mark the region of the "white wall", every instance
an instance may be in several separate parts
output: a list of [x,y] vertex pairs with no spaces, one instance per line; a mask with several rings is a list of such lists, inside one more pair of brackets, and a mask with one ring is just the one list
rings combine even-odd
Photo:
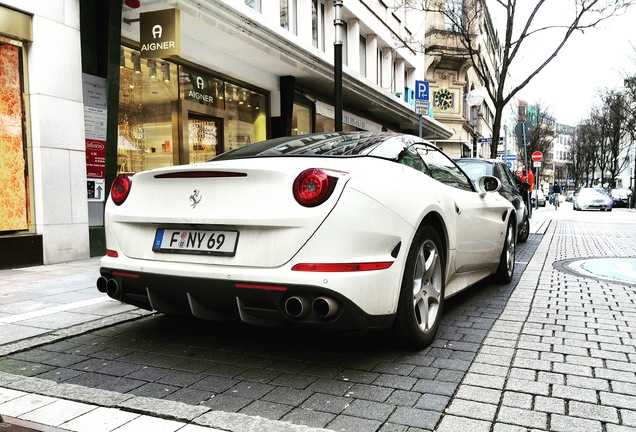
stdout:
[[79,0],[73,0],[3,0],[4,4],[33,15],[33,42],[27,44],[28,90],[27,99],[31,117],[31,137],[33,168],[32,172],[36,230],[43,236],[44,264],[85,259],[90,255],[86,182],[86,170],[79,19]]

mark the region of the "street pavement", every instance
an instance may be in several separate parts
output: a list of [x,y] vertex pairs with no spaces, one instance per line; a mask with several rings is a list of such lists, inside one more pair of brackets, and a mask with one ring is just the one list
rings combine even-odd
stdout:
[[[94,375],[80,375],[82,368],[74,367],[75,376],[59,377],[71,369],[53,369],[74,354],[86,355],[85,370],[105,361],[90,357],[90,350],[105,334],[147,334],[155,327],[167,337],[178,338],[181,327],[166,331],[165,322],[154,314],[109,299],[95,288],[100,259],[0,271],[0,415],[9,423],[43,431],[237,431],[291,431],[468,432],[574,431],[623,432],[636,430],[636,212],[622,208],[609,212],[574,212],[566,202],[558,210],[548,207],[533,211],[530,240],[518,248],[516,277],[510,287],[484,286],[449,304],[435,344],[421,353],[400,353],[388,359],[387,351],[377,352],[374,358],[385,357],[369,366],[366,345],[375,340],[367,338],[349,344],[366,355],[358,358],[342,347],[325,353],[345,359],[346,367],[329,379],[316,379],[327,361],[312,363],[309,357],[286,365],[312,364],[312,372],[292,375],[306,381],[306,387],[290,382],[280,385],[286,375],[273,375],[267,385],[246,378],[227,392],[263,391],[237,408],[227,403],[240,398],[216,397],[217,405],[179,397],[158,399],[155,394],[90,381]],[[265,352],[259,345],[250,354],[277,358],[276,353]],[[173,394],[199,394],[185,385]],[[235,333],[236,341],[256,342],[242,334]],[[228,354],[227,347],[215,352],[209,343],[210,352]],[[299,346],[289,341],[289,351]],[[171,389],[164,379],[162,388]],[[275,348],[286,351],[280,342]]]

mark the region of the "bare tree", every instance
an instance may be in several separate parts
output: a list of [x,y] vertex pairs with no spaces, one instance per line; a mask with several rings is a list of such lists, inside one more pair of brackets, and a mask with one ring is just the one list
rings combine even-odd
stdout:
[[586,160],[586,153],[585,148],[586,142],[586,131],[585,133],[586,126],[584,122],[582,122],[575,127],[573,139],[568,153],[569,159],[567,163],[570,174],[574,181],[574,185],[575,189],[582,185],[586,184],[585,178],[587,161]]
[[[602,104],[599,110],[598,122],[601,128],[603,142],[599,159],[601,161],[602,177],[606,171],[609,175],[608,183],[610,187],[615,187],[615,178],[628,166],[628,159],[623,157],[627,149],[631,148],[633,131],[630,128],[629,101],[625,92],[616,90],[606,90],[601,96]],[[603,184],[605,183],[604,178],[602,178]]]
[[[443,55],[465,56],[470,61],[494,105],[495,109],[490,157],[497,157],[497,146],[505,107],[515,96],[557,56],[573,34],[597,27],[602,22],[616,15],[622,14],[632,4],[634,0],[574,0],[564,3],[571,5],[570,14],[561,14],[556,19],[552,7],[565,4],[561,1],[539,0],[407,0],[409,6],[431,13],[441,14],[449,24],[444,30],[434,30],[449,41],[457,41],[457,43],[437,44],[424,47],[427,53]],[[536,65],[524,70],[523,76],[513,83],[509,82],[511,67],[516,63],[523,62],[524,58],[522,54],[537,36],[549,34],[553,45],[544,45],[542,50],[532,50],[533,56],[538,59]],[[491,23],[491,16],[501,17],[499,27],[503,36],[499,44],[501,51],[496,55],[489,55],[490,46],[484,46],[484,40],[481,36]],[[544,25],[541,21],[542,16],[553,17],[551,24]],[[491,61],[483,61],[485,55]]]
[[533,127],[528,145],[527,153],[531,154],[536,151],[543,153],[545,162],[551,162],[547,157],[551,150],[555,139],[555,130],[556,122],[549,109],[541,103],[539,102],[531,105],[536,113],[536,118],[532,119]]

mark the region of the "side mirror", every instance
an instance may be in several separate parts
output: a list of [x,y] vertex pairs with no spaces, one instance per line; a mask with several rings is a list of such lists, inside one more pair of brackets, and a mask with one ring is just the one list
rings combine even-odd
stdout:
[[501,187],[501,183],[499,179],[493,176],[486,175],[480,177],[475,180],[475,185],[477,189],[480,194],[484,194],[488,192],[494,192],[498,191]]

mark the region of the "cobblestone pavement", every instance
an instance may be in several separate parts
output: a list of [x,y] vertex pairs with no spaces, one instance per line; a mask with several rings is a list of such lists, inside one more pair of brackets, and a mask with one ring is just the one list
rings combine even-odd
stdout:
[[441,432],[481,431],[510,432],[522,431],[587,432],[624,432],[636,430],[636,286],[618,281],[599,280],[560,271],[560,260],[585,257],[636,257],[636,213],[625,213],[618,217],[608,217],[603,213],[582,213],[562,212],[535,254],[502,314],[495,323],[462,381],[437,430]]
[[[342,337],[327,334],[204,323],[156,315],[137,318],[115,325],[8,352],[0,360],[0,387],[95,404],[229,431],[268,430],[313,430],[401,432],[438,431],[442,432],[591,431],[618,432],[636,429],[636,344],[633,337],[636,320],[634,285],[585,277],[567,269],[567,261],[579,257],[635,257],[636,213],[627,211],[610,214],[574,212],[563,207],[559,211],[536,210],[532,220],[536,230],[527,243],[518,247],[516,279],[509,285],[482,283],[448,301],[436,343],[421,352],[403,352],[384,334]],[[0,391],[0,415],[4,402]]]

